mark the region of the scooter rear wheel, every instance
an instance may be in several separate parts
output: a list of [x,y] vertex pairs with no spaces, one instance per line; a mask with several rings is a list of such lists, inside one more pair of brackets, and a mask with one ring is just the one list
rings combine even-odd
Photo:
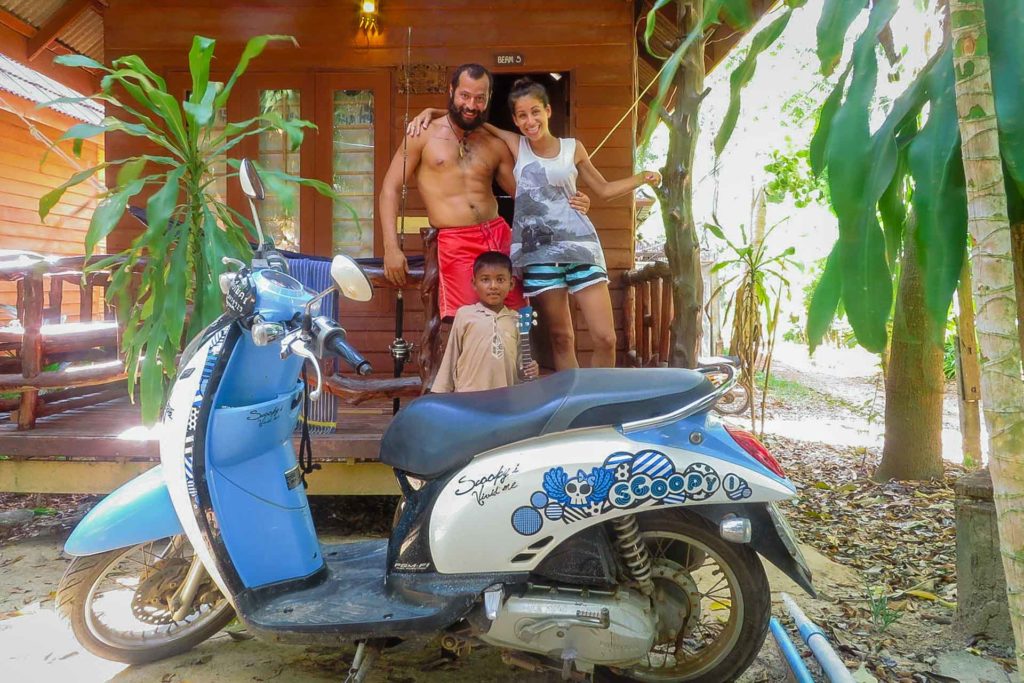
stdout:
[[638,514],[640,533],[651,556],[654,572],[654,604],[659,613],[659,631],[645,661],[629,667],[595,670],[595,681],[619,683],[629,681],[676,683],[687,682],[714,683],[733,680],[745,670],[759,653],[767,632],[770,615],[770,590],[763,567],[757,555],[750,547],[724,541],[713,526],[698,516],[676,511]]
[[193,600],[191,613],[176,622],[167,606],[167,601],[184,579],[193,556],[192,547],[182,535],[161,540],[74,559],[62,578],[57,592],[56,607],[62,617],[68,621],[76,638],[86,650],[105,659],[132,664],[151,662],[185,652],[215,634],[234,618],[234,609],[206,576]]

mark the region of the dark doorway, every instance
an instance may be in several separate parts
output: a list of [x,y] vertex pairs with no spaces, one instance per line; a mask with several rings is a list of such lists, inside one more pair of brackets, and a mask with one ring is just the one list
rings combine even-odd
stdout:
[[[557,137],[565,137],[569,134],[570,82],[570,72],[547,72],[521,73],[494,73],[494,85],[491,103],[489,120],[494,126],[519,133],[513,122],[508,103],[508,96],[514,82],[521,77],[528,77],[544,86],[548,93],[552,110],[552,115],[549,126],[551,133]],[[512,226],[514,207],[514,198],[509,196],[495,183],[494,191],[498,201],[499,214]]]

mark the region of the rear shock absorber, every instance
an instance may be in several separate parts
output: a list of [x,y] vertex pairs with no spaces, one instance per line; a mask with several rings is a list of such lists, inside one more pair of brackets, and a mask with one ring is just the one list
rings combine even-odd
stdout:
[[645,595],[649,596],[653,594],[653,584],[652,577],[653,569],[650,555],[641,536],[637,520],[634,514],[611,519],[610,523],[614,530],[616,538],[615,544],[633,579],[638,583],[640,591]]

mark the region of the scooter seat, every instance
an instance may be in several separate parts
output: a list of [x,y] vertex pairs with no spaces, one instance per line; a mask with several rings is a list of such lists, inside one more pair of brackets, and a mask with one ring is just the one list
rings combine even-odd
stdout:
[[655,369],[579,369],[562,371],[535,381],[508,388],[477,392],[430,394],[415,400],[397,414],[383,436],[379,458],[381,462],[419,477],[433,478],[469,462],[474,456],[497,447],[525,439],[570,429],[613,425],[663,415],[711,393],[715,387],[699,372],[684,369],[659,368]]

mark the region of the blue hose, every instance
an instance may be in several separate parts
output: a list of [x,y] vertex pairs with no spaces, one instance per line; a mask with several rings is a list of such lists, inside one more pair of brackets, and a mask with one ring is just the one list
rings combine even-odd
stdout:
[[782,653],[790,667],[793,673],[797,683],[815,683],[801,656],[782,625],[775,617],[771,617],[770,622],[770,629]]
[[786,593],[782,593],[781,597],[801,636],[818,662],[830,683],[854,683],[854,679],[839,656],[832,647],[823,631],[804,614],[793,598]]

